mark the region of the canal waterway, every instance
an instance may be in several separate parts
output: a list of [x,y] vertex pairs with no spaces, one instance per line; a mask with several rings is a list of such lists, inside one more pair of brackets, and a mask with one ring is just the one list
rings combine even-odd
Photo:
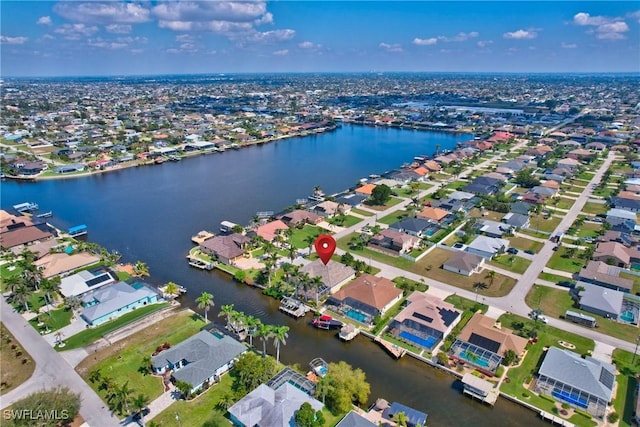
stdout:
[[278,312],[278,301],[261,294],[259,290],[233,282],[228,275],[217,271],[206,272],[189,267],[184,257],[192,246],[190,237],[202,229],[216,232],[222,219],[246,225],[258,211],[278,211],[311,193],[314,186],[319,185],[328,195],[351,187],[370,174],[381,174],[412,160],[415,155],[433,154],[437,144],[440,149],[453,149],[457,143],[470,139],[470,135],[452,134],[346,125],[332,132],[185,159],[180,162],[130,168],[84,178],[28,182],[3,181],[0,186],[0,205],[4,209],[25,201],[38,203],[42,212],[53,211],[52,224],[63,229],[80,224],[88,224],[88,239],[121,254],[123,262],[145,261],[151,272],[150,282],[158,285],[173,281],[188,288],[182,302],[195,309],[194,299],[204,291],[214,294],[215,307],[209,315],[215,321],[220,306],[233,303],[237,310],[259,317],[266,323],[287,325],[291,328],[286,346],[281,349],[281,361],[304,368],[312,358],[321,357],[330,362],[342,360],[365,371],[371,386],[371,401],[381,396],[390,401],[398,401],[428,413],[430,426],[541,426],[546,425],[530,411],[501,398],[494,408],[486,407],[462,395],[453,377],[406,356],[397,362],[369,339],[359,337],[349,343],[341,343],[333,333],[311,328],[304,319],[296,320]]

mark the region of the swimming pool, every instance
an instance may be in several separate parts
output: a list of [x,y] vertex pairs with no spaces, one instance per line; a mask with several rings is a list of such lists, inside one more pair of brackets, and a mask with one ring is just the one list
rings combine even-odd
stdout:
[[367,321],[367,316],[360,312],[352,309],[347,309],[349,310],[345,311],[345,315],[361,323],[366,323]]
[[142,288],[144,287],[144,283],[140,282],[136,282],[131,285],[133,288],[137,290]]
[[475,355],[475,357],[469,357],[465,351],[462,351],[459,355],[459,357],[475,365],[487,368],[489,367],[489,361],[486,359]]
[[626,322],[631,323],[635,323],[635,317],[634,313],[630,310],[629,310],[622,312],[620,315],[620,319]]
[[411,333],[406,331],[402,331],[399,335],[399,337],[406,339],[415,343],[430,350],[434,346],[437,341],[436,339],[430,336],[424,339]]

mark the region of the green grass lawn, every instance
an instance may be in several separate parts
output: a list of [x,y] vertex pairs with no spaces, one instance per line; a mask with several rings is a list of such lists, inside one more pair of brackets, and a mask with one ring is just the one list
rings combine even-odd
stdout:
[[55,348],[58,350],[68,350],[85,346],[92,343],[104,335],[117,329],[125,325],[135,321],[149,314],[164,309],[170,305],[167,303],[160,303],[158,304],[152,304],[138,308],[131,312],[125,314],[119,318],[93,328],[87,329],[66,339],[64,348]]
[[[157,329],[152,326],[127,338],[124,343],[120,342],[112,345],[110,354],[89,368],[84,369],[84,362],[79,367],[79,371],[86,381],[93,370],[99,369],[103,377],[110,377],[117,385],[129,381],[129,386],[134,390],[134,394],[143,393],[153,400],[163,393],[162,378],[141,372],[142,360],[153,353],[157,347],[167,342],[174,346],[201,330],[205,323],[200,317],[189,312],[184,312],[163,320],[164,324]],[[105,390],[99,390],[99,384],[87,382],[104,400],[106,395]]]
[[594,172],[585,171],[577,175],[576,178],[584,180],[591,180],[595,174]]
[[592,214],[606,214],[608,207],[606,203],[601,203],[603,204],[598,203],[588,202],[583,206],[582,212]]
[[[42,313],[37,317],[33,318],[28,322],[38,331],[43,331],[48,330],[52,332],[70,324],[71,323],[72,311],[64,308],[52,310],[47,313]],[[41,321],[45,324],[42,326],[38,326],[39,321]]]
[[378,220],[378,222],[389,225],[398,221],[406,217],[409,214],[404,210],[398,210]]
[[540,285],[534,285],[529,292],[525,299],[526,303],[533,308],[541,308],[547,316],[559,318],[565,314],[566,310],[577,311],[596,318],[598,325],[598,330],[602,333],[633,343],[638,336],[638,328],[611,320],[598,315],[581,310],[574,306],[573,300],[569,294],[568,290],[563,290]]
[[592,237],[594,238],[598,236],[598,231],[602,229],[602,225],[601,224],[585,222],[578,230],[577,237]]
[[543,214],[532,214],[530,221],[530,228],[544,232],[553,232],[560,223],[562,219],[561,217],[551,216],[547,219],[545,219]]
[[560,209],[568,209],[572,207],[575,202],[575,200],[565,197],[559,197],[557,203],[552,203],[552,206],[556,207]]
[[545,280],[556,283],[562,281],[564,281],[571,280],[567,278],[562,276],[556,275],[549,273],[542,272],[539,276],[540,279]]
[[501,268],[520,274],[524,273],[531,263],[529,260],[515,255],[505,254],[494,257],[490,262],[489,260],[488,264]]
[[395,197],[391,197],[384,205],[369,205],[368,202],[365,202],[365,205],[370,209],[378,211],[383,211],[402,202],[403,200],[399,198]]
[[298,249],[304,249],[309,247],[309,244],[304,240],[309,236],[316,236],[327,233],[327,231],[319,227],[307,224],[301,229],[295,229],[293,234],[288,242]]
[[480,309],[482,313],[486,313],[489,307],[485,304],[481,304],[469,299],[453,294],[455,295],[450,295],[444,299],[444,301],[454,305],[458,309],[465,311],[475,312],[476,310]]
[[355,213],[365,217],[369,217],[374,215],[373,213],[360,209],[356,208],[352,208],[350,212]]
[[339,217],[335,217],[328,221],[329,223],[340,226],[341,227],[350,227],[357,224],[362,221],[362,219],[351,215],[346,215],[343,222],[341,224],[338,220]]
[[632,294],[637,295],[640,293],[640,277],[638,276],[627,273],[621,272],[619,276],[633,281],[633,286],[631,292]]
[[565,271],[571,273],[575,273],[579,272],[584,265],[584,261],[575,257],[571,258],[566,258],[562,256],[567,252],[567,247],[560,247],[552,256],[547,264],[547,267],[556,270]]
[[533,240],[521,237],[509,237],[508,239],[510,242],[510,247],[516,248],[520,250],[531,250],[537,253],[543,247],[543,243]]
[[[27,305],[30,312],[37,312],[41,308],[45,306],[45,294],[41,291],[33,291],[28,297],[27,301]],[[25,307],[23,303],[11,302],[12,306],[19,312],[25,312]]]
[[[552,402],[541,398],[525,388],[523,384],[527,378],[531,378],[535,373],[544,356],[543,347],[558,346],[558,341],[570,342],[576,346],[575,353],[583,354],[593,350],[595,344],[592,340],[548,326],[533,322],[532,320],[511,314],[504,314],[499,319],[502,326],[512,329],[516,332],[520,330],[527,330],[538,329],[538,342],[529,346],[528,351],[520,366],[509,369],[508,374],[509,382],[503,382],[501,387],[502,391],[546,411],[551,413],[554,406]],[[594,422],[580,415],[576,414],[568,420],[580,426],[594,426]],[[529,397],[525,400],[522,394],[526,392]]]
[[614,349],[612,356],[613,361],[620,373],[616,378],[618,383],[618,390],[614,402],[615,411],[620,415],[619,427],[629,427],[633,425],[632,418],[635,411],[635,390],[637,382],[636,377],[640,372],[640,357],[634,357],[633,353],[618,349]]
[[0,289],[3,293],[5,290],[5,281],[10,278],[19,276],[22,273],[23,269],[15,264],[8,263],[0,266]]

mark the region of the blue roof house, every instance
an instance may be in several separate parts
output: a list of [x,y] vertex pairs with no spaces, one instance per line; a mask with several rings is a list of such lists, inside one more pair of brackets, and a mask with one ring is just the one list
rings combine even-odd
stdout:
[[96,326],[110,320],[115,319],[139,307],[154,303],[158,301],[158,293],[140,281],[132,286],[125,282],[117,282],[86,293],[81,300],[84,307],[81,317],[91,326]]

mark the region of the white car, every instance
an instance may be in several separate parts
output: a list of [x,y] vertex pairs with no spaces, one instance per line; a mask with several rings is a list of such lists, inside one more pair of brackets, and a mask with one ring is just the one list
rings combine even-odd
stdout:
[[541,321],[541,322],[546,324],[548,323],[548,319],[547,317],[543,315],[539,315],[537,318],[537,320]]

